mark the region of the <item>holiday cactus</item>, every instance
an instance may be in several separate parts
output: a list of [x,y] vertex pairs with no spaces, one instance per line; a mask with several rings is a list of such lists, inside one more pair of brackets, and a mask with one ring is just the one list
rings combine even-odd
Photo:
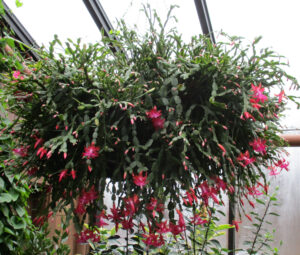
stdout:
[[[287,166],[279,148],[285,143],[278,135],[280,130],[279,119],[288,101],[284,89],[285,81],[298,85],[296,81],[281,69],[280,59],[267,49],[258,54],[256,48],[257,40],[243,48],[240,38],[224,36],[225,42],[212,43],[204,36],[196,36],[188,43],[183,42],[175,30],[166,33],[162,24],[156,30],[150,18],[150,30],[142,37],[121,23],[120,32],[111,32],[117,40],[104,39],[99,43],[86,45],[69,41],[63,45],[57,38],[51,43],[49,51],[40,51],[40,61],[25,61],[30,73],[16,70],[0,75],[10,109],[20,120],[14,127],[13,134],[18,145],[13,151],[18,157],[16,168],[44,187],[45,195],[51,191],[50,206],[55,212],[70,205],[68,213],[76,217],[89,213],[91,220],[103,227],[108,219],[126,229],[132,229],[135,215],[145,215],[159,235],[152,233],[144,240],[155,246],[162,243],[161,235],[170,230],[175,236],[185,230],[185,222],[180,210],[182,206],[195,207],[222,203],[221,193],[228,193],[242,204],[244,195],[252,204],[249,195],[254,194],[258,184],[267,190],[264,181],[258,182],[269,171],[280,171]],[[108,209],[103,200],[105,191],[110,191],[114,206]],[[203,224],[208,221],[195,213],[190,220],[196,224]],[[169,212],[170,223],[162,220],[164,210]],[[55,47],[60,47],[64,50],[55,54]],[[111,51],[111,47],[118,48],[116,52]]]

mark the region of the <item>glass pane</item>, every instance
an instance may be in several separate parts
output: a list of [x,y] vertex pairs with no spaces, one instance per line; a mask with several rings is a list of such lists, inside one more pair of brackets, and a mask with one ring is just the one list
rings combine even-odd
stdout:
[[84,1],[64,0],[27,0],[23,1],[23,6],[19,8],[16,7],[15,0],[6,0],[7,5],[11,8],[13,12],[31,35],[39,45],[47,45],[48,42],[53,40],[55,34],[57,34],[59,38],[62,42],[69,38],[75,40],[80,37],[85,42],[93,42],[99,40],[101,34],[98,29],[83,2]]
[[[276,0],[270,1],[248,0],[243,1],[237,0],[229,0],[225,1],[217,0],[212,0],[207,2],[213,28],[216,34],[222,30],[231,35],[243,36],[249,43],[257,36],[263,36],[260,46],[265,47],[270,47],[276,52],[287,57],[290,64],[290,68],[286,68],[287,72],[300,79],[300,75],[299,71],[300,67],[299,51],[300,39],[298,32],[298,24],[300,24],[300,18],[298,11],[300,6],[298,1],[288,0],[283,2]],[[279,185],[278,200],[281,204],[279,207],[271,209],[279,213],[281,217],[270,217],[269,219],[273,224],[270,229],[276,228],[276,232],[275,237],[278,245],[280,240],[283,240],[283,245],[279,253],[287,255],[297,254],[300,247],[297,240],[299,227],[299,195],[300,194],[298,181],[300,177],[298,169],[300,148],[287,148],[290,155],[287,159],[290,163],[290,170],[287,174],[285,171],[275,179],[274,186]],[[292,108],[286,112],[287,117],[280,122],[284,125],[283,130],[292,129],[291,133],[297,133],[295,129],[300,128],[300,118],[295,117],[299,115],[296,107],[291,105]],[[236,246],[241,247],[244,241],[251,241],[251,229],[242,227],[236,236]],[[244,217],[242,220],[245,226],[252,224]],[[297,94],[286,87],[287,94]],[[255,209],[260,215],[263,211],[257,208]]]
[[193,0],[184,1],[180,0],[153,0],[149,1],[131,0],[99,0],[105,10],[112,23],[115,29],[117,25],[116,19],[124,19],[127,25],[133,28],[136,23],[139,31],[142,33],[146,30],[148,26],[144,14],[141,10],[144,4],[150,3],[152,9],[155,9],[162,20],[164,22],[171,5],[176,5],[180,8],[175,8],[172,15],[175,15],[178,22],[177,24],[172,20],[169,27],[177,27],[178,31],[182,34],[184,40],[189,40],[191,36],[197,34],[202,33],[200,24],[194,2]]
[[[263,47],[270,47],[276,52],[286,57],[291,67],[286,69],[288,73],[300,80],[300,62],[299,53],[300,37],[298,32],[298,25],[300,21],[299,9],[300,5],[298,1],[290,0],[283,1],[277,0],[270,1],[250,0],[241,1],[239,0],[229,0],[225,1],[217,0],[209,0],[207,3],[213,28],[216,34],[222,30],[230,35],[242,36],[250,42],[256,37],[263,36],[260,45]],[[300,128],[300,118],[295,118],[296,107],[291,103],[292,110],[286,112],[287,117],[281,122],[286,128]],[[295,94],[295,91],[290,91],[286,88],[287,94]]]

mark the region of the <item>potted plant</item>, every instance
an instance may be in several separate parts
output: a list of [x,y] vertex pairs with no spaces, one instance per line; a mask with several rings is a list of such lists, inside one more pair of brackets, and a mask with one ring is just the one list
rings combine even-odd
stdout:
[[[280,171],[286,168],[287,164],[281,154],[283,142],[279,135],[280,131],[279,120],[291,95],[287,97],[283,89],[287,80],[298,88],[298,82],[281,68],[284,63],[268,48],[259,53],[255,50],[260,37],[247,46],[243,45],[241,38],[224,36],[224,42],[212,44],[208,38],[201,35],[193,37],[189,43],[184,42],[176,30],[165,31],[165,26],[155,13],[151,16],[146,10],[149,21],[149,31],[142,37],[121,22],[119,31],[111,32],[116,41],[105,37],[98,43],[86,45],[70,40],[63,45],[57,37],[50,45],[49,51],[40,50],[40,61],[26,60],[26,66],[32,71],[25,73],[20,69],[0,74],[10,111],[20,119],[12,129],[19,157],[16,166],[21,172],[32,177],[32,182],[43,186],[45,194],[51,192],[50,208],[56,212],[63,209],[78,223],[83,221],[82,215],[90,214],[90,220],[103,227],[109,218],[118,227],[120,223],[128,230],[133,230],[135,215],[145,215],[153,231],[161,228],[164,209],[168,209],[170,221],[166,226],[176,236],[186,229],[181,213],[182,206],[192,207],[195,215],[197,207],[208,207],[210,203],[222,204],[222,193],[228,193],[239,203],[243,205],[245,198],[251,203],[250,196],[259,184],[267,191],[266,183],[258,181],[265,178],[265,171]],[[108,208],[104,201],[104,193],[110,191],[113,203],[112,208]],[[117,52],[110,51],[112,46],[118,48]],[[59,54],[55,52],[56,47],[62,48]]]

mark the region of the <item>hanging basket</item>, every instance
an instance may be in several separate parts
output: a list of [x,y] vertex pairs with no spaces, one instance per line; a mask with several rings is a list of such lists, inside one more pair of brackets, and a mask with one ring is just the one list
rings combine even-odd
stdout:
[[[287,77],[291,83],[298,83],[283,71],[274,53],[267,49],[258,54],[255,50],[258,39],[243,49],[241,39],[234,37],[224,37],[225,42],[213,44],[204,36],[196,36],[186,45],[175,31],[155,30],[152,25],[149,33],[141,37],[123,25],[120,32],[114,32],[117,41],[104,38],[100,43],[85,45],[70,40],[64,46],[57,38],[51,43],[49,52],[40,51],[41,59],[37,62],[26,61],[32,74],[15,71],[2,77],[11,111],[21,119],[14,131],[18,143],[19,169],[37,180],[41,180],[53,196],[51,206],[57,210],[70,204],[70,210],[76,214],[94,213],[106,207],[103,201],[105,189],[111,190],[113,200],[117,199],[124,208],[130,197],[135,203],[134,211],[152,215],[152,210],[146,209],[155,199],[166,205],[170,212],[183,205],[191,205],[201,200],[207,205],[212,201],[220,203],[222,190],[238,197],[248,194],[250,188],[256,184],[258,179],[265,176],[263,169],[274,168],[283,169],[285,161],[281,158],[279,146],[284,143],[279,136],[279,119],[287,102],[283,87]],[[76,198],[82,201],[82,208],[73,205]],[[54,53],[55,47],[62,47],[63,53]],[[119,49],[115,54],[111,50],[111,45]]]

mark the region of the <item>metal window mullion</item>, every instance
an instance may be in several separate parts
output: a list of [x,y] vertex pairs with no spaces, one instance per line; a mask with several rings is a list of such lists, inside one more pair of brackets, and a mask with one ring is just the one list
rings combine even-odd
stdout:
[[[5,21],[14,32],[17,38],[25,44],[34,48],[39,48],[38,44],[35,41],[29,33],[17,18],[12,12],[3,0],[2,1],[5,11],[5,15],[2,15],[2,16]],[[40,59],[39,58],[37,54],[32,50],[29,50],[30,55],[36,60]]]
[[203,33],[204,34],[210,37],[211,41],[214,43],[216,42],[215,39],[211,23],[207,6],[206,1],[207,0],[194,0],[198,15],[200,23]]

